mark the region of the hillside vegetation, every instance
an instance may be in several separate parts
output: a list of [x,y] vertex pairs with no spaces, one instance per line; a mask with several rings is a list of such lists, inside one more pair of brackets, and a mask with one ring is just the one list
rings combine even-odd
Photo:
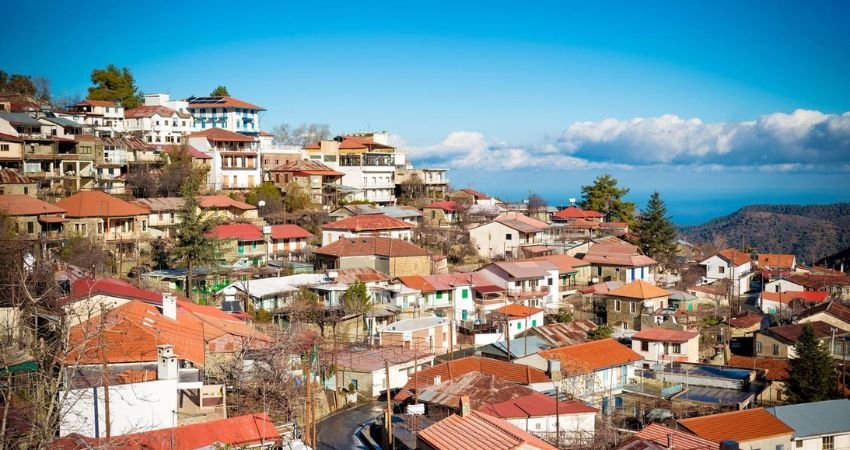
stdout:
[[822,205],[753,205],[747,206],[729,215],[716,218],[700,225],[679,228],[680,235],[685,239],[696,244],[720,242],[740,248],[749,247],[758,252],[795,254],[799,261],[809,263],[837,252],[850,246],[850,202]]

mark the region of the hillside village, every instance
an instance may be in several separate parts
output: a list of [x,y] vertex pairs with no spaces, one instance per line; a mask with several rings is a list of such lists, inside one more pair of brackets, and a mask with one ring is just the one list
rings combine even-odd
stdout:
[[6,447],[91,448],[332,448],[330,441],[400,449],[555,449],[850,449],[850,407],[847,363],[850,353],[850,267],[829,267],[751,248],[729,248],[720,240],[699,246],[679,239],[657,194],[641,212],[621,198],[627,191],[605,174],[589,187],[563,183],[564,197],[582,193],[563,205],[549,205],[536,195],[515,203],[453,183],[447,168],[419,166],[382,131],[329,133],[312,131],[295,144],[263,122],[263,99],[239,99],[226,94],[176,99],[161,93],[144,94],[138,106],[126,109],[120,102],[86,99],[59,106],[20,92],[0,92],[0,291],[3,345],[0,439]]

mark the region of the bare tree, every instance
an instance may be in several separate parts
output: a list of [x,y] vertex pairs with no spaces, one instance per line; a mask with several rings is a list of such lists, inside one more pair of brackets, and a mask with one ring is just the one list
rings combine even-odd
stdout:
[[279,144],[303,146],[312,143],[331,138],[330,125],[321,123],[303,123],[294,129],[289,123],[282,123],[272,128],[272,133],[274,136],[274,141]]

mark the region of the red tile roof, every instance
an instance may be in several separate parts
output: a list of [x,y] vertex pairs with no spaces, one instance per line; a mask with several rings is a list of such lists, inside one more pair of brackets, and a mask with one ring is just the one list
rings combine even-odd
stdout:
[[339,257],[347,257],[376,255],[390,257],[404,257],[425,256],[429,255],[428,251],[403,240],[390,238],[376,237],[353,237],[351,238],[341,238],[332,243],[314,250],[315,254],[325,255]]
[[112,278],[81,278],[72,283],[69,299],[73,301],[98,295],[135,300],[139,300],[144,302],[158,305],[162,305],[162,293],[138,288],[123,280]]
[[4,133],[0,133],[0,140],[6,141],[21,142],[24,140],[19,137],[14,135]]
[[836,336],[842,336],[848,333],[822,321],[815,321],[808,323],[800,323],[771,327],[761,331],[761,333],[776,338],[789,344],[797,342],[803,332],[803,328],[807,325],[811,325],[816,339],[821,339],[831,337],[834,331]]
[[590,265],[590,263],[568,255],[560,254],[556,254],[554,255],[542,256],[530,258],[528,260],[537,261],[546,261],[556,266],[561,274],[575,272],[577,267],[582,267]]
[[199,196],[198,199],[200,203],[200,207],[203,209],[212,208],[234,208],[244,210],[256,210],[256,207],[247,203],[235,200],[225,195],[213,195],[209,196]]
[[561,369],[571,374],[581,374],[604,368],[621,365],[641,360],[641,356],[626,346],[612,339],[603,339],[539,352],[538,354],[545,359],[559,359],[561,363]]
[[596,211],[588,210],[584,210],[576,206],[571,206],[557,212],[557,213],[553,215],[553,219],[574,219],[603,218],[604,216],[603,214]]
[[497,309],[494,312],[502,315],[506,315],[512,318],[522,318],[529,317],[544,311],[542,308],[531,307],[519,304],[511,304],[504,306]]
[[[213,157],[209,155],[190,145],[186,145],[185,150],[192,158],[197,159],[212,159]],[[164,151],[171,155],[176,154],[181,151],[181,147],[175,146],[171,146]]]
[[730,325],[737,328],[749,328],[761,323],[765,316],[761,314],[751,311],[746,311],[735,316],[730,319]]
[[420,390],[434,384],[435,377],[439,376],[442,381],[447,381],[471,372],[477,372],[487,375],[494,375],[505,380],[521,384],[541,383],[551,381],[544,371],[531,367],[493,359],[472,356],[471,356],[439,364],[419,371],[417,376],[412,376],[401,390],[413,390],[417,384]]
[[465,450],[478,449],[499,450],[528,449],[555,450],[553,446],[507,422],[488,415],[473,411],[467,416],[452,415],[430,426],[418,434],[418,438],[435,450]]
[[411,275],[407,276],[401,276],[397,278],[401,283],[410,288],[418,290],[422,292],[433,292],[437,290],[426,280],[424,276],[418,275]]
[[688,331],[654,328],[647,328],[649,329],[644,329],[632,336],[632,339],[642,340],[642,341],[665,342],[684,343],[700,335],[698,331]]
[[608,265],[633,267],[650,266],[656,264],[656,261],[646,255],[641,255],[637,247],[630,244],[620,244],[594,243],[582,259],[587,262],[600,265]]
[[645,281],[641,280],[638,280],[616,289],[609,291],[607,295],[627,298],[640,299],[650,299],[662,297],[670,295],[670,292]]
[[304,145],[302,148],[305,149],[319,149],[321,148],[320,143],[316,142],[317,143],[312,143]]
[[733,440],[742,444],[752,441],[792,434],[794,430],[763,408],[755,408],[746,410],[729,412],[679,420],[679,424],[700,437],[718,443],[725,440]]
[[728,366],[733,367],[751,369],[751,370],[758,369],[765,371],[765,379],[773,381],[783,381],[788,379],[790,366],[789,360],[785,359],[752,357],[746,356],[732,355],[728,362]]
[[287,161],[280,165],[270,170],[272,172],[290,172],[297,176],[344,176],[344,173],[333,170],[332,168],[320,162],[311,160],[295,160],[293,161]]
[[765,253],[758,255],[758,266],[761,268],[769,267],[774,268],[793,268],[796,256],[788,254],[771,254]]
[[830,301],[804,311],[798,316],[798,319],[803,319],[817,314],[823,312],[847,323],[850,324],[850,305],[836,300],[832,300]]
[[141,215],[147,215],[150,211],[100,191],[82,191],[60,200],[56,205],[67,210],[66,217],[73,218],[96,217],[125,217]]
[[[189,108],[208,107],[232,107],[245,108],[263,111],[266,110],[262,107],[228,96],[223,96],[219,97],[201,97],[184,99],[189,102]],[[200,101],[203,99],[219,99],[215,102],[208,102]]]
[[752,261],[749,254],[740,251],[734,248],[730,248],[716,253],[720,258],[730,263],[732,263],[736,266],[740,266]]
[[253,224],[237,223],[225,224],[216,226],[209,235],[212,237],[218,239],[236,239],[242,241],[260,241],[264,240],[262,229],[258,226]]
[[787,281],[800,285],[807,289],[816,290],[820,290],[832,286],[846,286],[850,285],[850,276],[844,275],[840,276],[828,275],[818,275],[805,274],[801,275],[792,275],[786,278]]
[[491,403],[478,408],[478,411],[491,416],[504,419],[531,418],[551,416],[558,414],[569,414],[594,413],[598,411],[597,409],[575,400],[567,401],[560,401],[557,406],[555,399],[547,395],[537,392],[533,394],[513,399],[498,403]]
[[5,195],[0,195],[0,212],[9,216],[26,216],[50,214],[64,214],[66,210],[53,204],[38,199],[30,195],[16,194],[9,194]]
[[192,118],[190,114],[182,112],[160,105],[155,105],[142,106],[127,110],[125,110],[124,115],[125,119],[132,118],[140,118],[151,117],[156,114],[165,118],[170,118],[175,114],[181,118]]
[[479,191],[468,188],[460,189],[460,191],[461,191],[471,195],[472,196],[477,199],[483,200],[487,200],[491,199],[491,197]]
[[295,224],[283,224],[279,225],[271,225],[271,237],[274,239],[293,239],[310,238],[314,236],[311,233],[305,229]]
[[62,450],[97,448],[126,448],[149,449],[194,450],[202,448],[217,448],[218,445],[229,446],[236,448],[248,448],[263,444],[281,443],[281,437],[272,420],[266,413],[256,413],[250,415],[246,415],[151,431],[130,434],[108,438],[93,438],[72,434],[52,443],[50,447]]
[[719,448],[719,444],[710,441],[680,430],[673,429],[656,423],[652,423],[636,434],[637,437],[651,441],[666,449],[668,444],[668,436],[672,437],[672,449],[679,450],[715,450]]
[[115,107],[119,104],[111,101],[93,100],[86,99],[77,103],[76,106],[82,106],[80,105],[91,106]]
[[213,142],[254,142],[255,138],[227,130],[222,128],[210,128],[205,130],[193,133],[189,135],[190,138],[201,137]]
[[438,209],[442,210],[446,212],[453,212],[457,210],[460,206],[457,202],[453,201],[436,201],[423,207],[423,209]]
[[345,230],[357,232],[396,229],[409,229],[413,227],[407,223],[384,214],[370,214],[366,215],[358,215],[345,218],[322,226],[322,230]]
[[344,138],[340,144],[338,149],[359,149],[366,148],[366,145],[362,143],[358,140],[350,138]]
[[779,293],[766,291],[760,294],[762,300],[765,300],[787,304],[794,300],[801,300],[810,303],[819,303],[824,302],[827,300],[829,293],[825,291],[788,291]]

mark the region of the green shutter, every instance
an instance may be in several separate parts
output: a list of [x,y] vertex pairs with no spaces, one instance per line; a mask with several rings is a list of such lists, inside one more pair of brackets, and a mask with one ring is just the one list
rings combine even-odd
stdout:
[[533,319],[532,322],[532,327],[535,327],[536,325],[536,319]]
[[517,322],[517,327],[520,331],[522,328],[522,322]]
[[462,295],[462,299],[467,299],[468,297],[468,289],[465,288],[461,290]]

